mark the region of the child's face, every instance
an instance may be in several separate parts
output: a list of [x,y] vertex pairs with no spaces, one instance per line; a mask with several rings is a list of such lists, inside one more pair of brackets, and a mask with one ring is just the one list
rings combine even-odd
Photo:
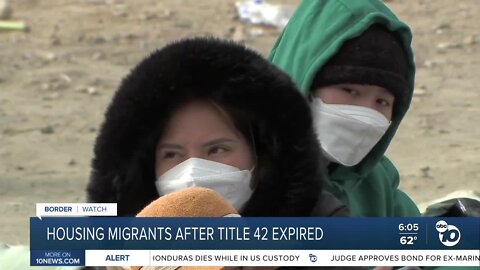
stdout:
[[388,90],[382,87],[373,85],[347,84],[339,84],[335,85],[325,86],[316,89],[312,92],[313,96],[321,99],[324,103],[331,104],[341,104],[361,106],[373,109],[381,113],[390,121],[392,116],[393,106],[395,98]]
[[254,164],[253,153],[248,143],[242,134],[235,127],[229,116],[211,103],[206,101],[193,101],[185,105],[176,111],[167,124],[165,128],[165,133],[159,140],[156,151],[156,176],[158,177],[173,167],[190,158],[201,158],[233,166],[242,170],[251,169]]

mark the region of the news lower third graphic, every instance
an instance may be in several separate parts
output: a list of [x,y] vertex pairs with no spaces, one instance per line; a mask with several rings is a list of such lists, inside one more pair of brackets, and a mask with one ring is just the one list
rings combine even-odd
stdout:
[[41,217],[64,216],[62,217],[69,216],[117,216],[117,203],[36,203],[36,214],[41,220]]
[[480,266],[480,218],[255,218],[138,218],[116,217],[116,205],[82,204],[37,204],[37,217],[30,217],[31,266],[135,266],[297,266]]

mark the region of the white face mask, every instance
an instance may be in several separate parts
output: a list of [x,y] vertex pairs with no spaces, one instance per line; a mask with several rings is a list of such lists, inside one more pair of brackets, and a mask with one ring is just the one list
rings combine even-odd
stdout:
[[217,192],[233,205],[240,212],[254,191],[250,188],[250,182],[252,177],[251,170],[241,170],[235,167],[216,162],[198,158],[191,158],[177,165],[160,176],[155,183],[159,194],[164,195],[189,187],[195,186],[209,188]]
[[353,166],[358,164],[371,150],[376,145],[388,128],[390,123],[384,115],[377,111],[367,107],[350,105],[336,104],[326,104],[319,98],[314,98],[311,104],[315,129],[324,154],[329,160],[347,166]]

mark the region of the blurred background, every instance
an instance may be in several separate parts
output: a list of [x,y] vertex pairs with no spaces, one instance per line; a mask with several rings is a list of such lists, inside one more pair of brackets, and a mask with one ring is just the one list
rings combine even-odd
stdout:
[[[179,38],[202,35],[212,35],[242,42],[267,56],[281,30],[281,25],[273,26],[260,25],[240,19],[235,0],[0,0],[0,214],[0,241],[12,244],[29,244],[29,217],[35,215],[35,202],[85,202],[85,189],[89,174],[93,143],[108,103],[121,80],[135,64],[152,51]],[[435,199],[459,189],[480,190],[480,29],[479,22],[480,6],[478,0],[390,0],[385,3],[403,20],[410,25],[414,33],[414,50],[417,68],[415,96],[411,108],[387,154],[397,166],[401,176],[401,186],[418,204]],[[287,12],[299,4],[299,0],[270,0],[269,2]]]

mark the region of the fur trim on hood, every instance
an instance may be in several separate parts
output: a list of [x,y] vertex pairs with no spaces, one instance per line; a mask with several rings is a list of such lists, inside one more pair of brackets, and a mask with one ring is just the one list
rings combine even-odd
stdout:
[[192,38],[173,43],[153,53],[141,62],[124,78],[109,107],[95,144],[91,175],[87,190],[89,202],[117,202],[119,216],[133,216],[145,206],[159,196],[154,184],[155,180],[154,164],[156,143],[174,109],[192,99],[208,98],[220,105],[240,113],[248,119],[252,134],[257,161],[253,177],[256,188],[241,214],[245,216],[310,216],[321,193],[324,175],[317,140],[313,130],[309,107],[306,101],[296,89],[290,78],[258,54],[236,43],[209,38]]

